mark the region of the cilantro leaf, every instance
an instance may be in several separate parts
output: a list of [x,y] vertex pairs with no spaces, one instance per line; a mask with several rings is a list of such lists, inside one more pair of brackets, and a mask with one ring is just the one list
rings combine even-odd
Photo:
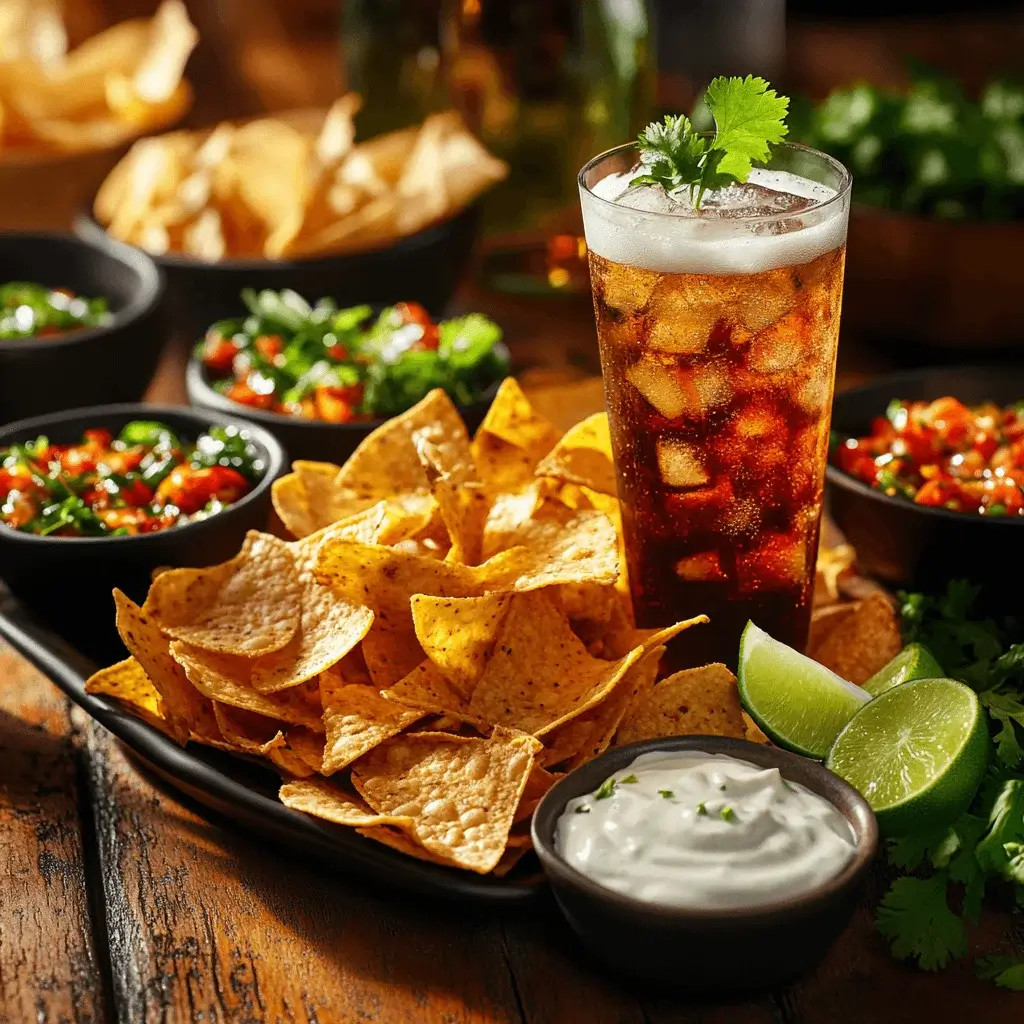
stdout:
[[1017,724],[1024,728],[1024,703],[1018,695],[996,688],[979,693],[979,699],[993,721],[998,726],[993,738],[997,756],[1007,767],[1016,768],[1024,758],[1024,748],[1021,744],[1016,728]]
[[1024,960],[995,954],[976,958],[976,977],[985,980],[991,980],[999,987],[1016,991],[1024,991]]
[[717,125],[710,151],[723,153],[713,166],[716,176],[738,182],[746,181],[754,162],[765,163],[769,156],[769,144],[780,143],[788,131],[785,121],[790,99],[778,96],[764,79],[749,75],[745,77],[717,78],[709,85],[705,99]]
[[927,879],[904,876],[895,880],[876,911],[876,929],[890,941],[892,954],[899,959],[914,959],[923,970],[936,970],[945,967],[950,961],[968,955],[968,942],[964,921],[950,910],[947,900],[947,873],[941,872]]
[[638,148],[642,159],[649,172],[633,178],[629,187],[640,185],[660,185],[667,193],[683,187],[692,187],[700,178],[700,162],[705,153],[706,141],[694,131],[688,117],[666,115],[663,124],[652,122],[638,137]]
[[703,100],[715,123],[715,133],[699,133],[687,117],[667,115],[663,123],[653,122],[639,135],[638,147],[646,172],[631,179],[630,186],[659,185],[668,193],[686,188],[690,192],[695,208],[699,208],[705,191],[748,180],[753,163],[765,163],[770,155],[769,145],[782,141],[788,131],[785,120],[789,105],[788,98],[778,96],[765,80],[749,76],[745,77],[718,77],[711,82]]
[[983,870],[1019,884],[1024,884],[1024,863],[1014,848],[1024,843],[1024,778],[1007,778],[992,803],[987,832],[977,845],[976,853],[977,861]]

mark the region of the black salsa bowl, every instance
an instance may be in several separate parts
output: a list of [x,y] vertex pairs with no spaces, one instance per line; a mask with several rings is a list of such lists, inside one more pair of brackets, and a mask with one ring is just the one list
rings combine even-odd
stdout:
[[34,618],[94,660],[104,662],[126,656],[115,631],[112,591],[116,586],[139,603],[145,598],[154,570],[161,567],[204,566],[227,560],[237,553],[249,529],[265,530],[269,521],[271,483],[287,466],[284,449],[270,433],[240,418],[184,408],[131,404],[91,407],[19,421],[0,428],[0,447],[44,435],[57,444],[77,443],[86,428],[105,428],[116,434],[126,423],[137,419],[156,420],[165,423],[184,439],[193,440],[212,425],[233,425],[246,431],[265,467],[261,479],[247,495],[209,518],[148,534],[102,537],[44,537],[0,526],[0,579]]
[[86,297],[106,297],[112,316],[108,324],[43,338],[0,340],[0,424],[82,405],[134,401],[140,399],[151,381],[166,338],[162,306],[165,289],[163,273],[146,253],[112,242],[101,245],[68,235],[0,234],[0,281],[31,281],[53,288],[64,287]]
[[[982,601],[998,601],[1001,613],[1019,612],[1024,605],[1024,592],[1014,584],[1024,570],[1024,517],[994,517],[923,506],[882,493],[830,464],[827,470],[829,508],[834,521],[857,552],[859,567],[888,585],[932,591],[940,589],[951,579],[966,579],[981,586]],[[881,377],[867,385],[836,394],[833,405],[832,430],[843,438],[868,435],[873,419],[883,414],[891,399],[930,401],[949,395],[968,405],[989,401],[1004,405],[1024,399],[1024,366],[1001,366],[951,369],[927,369]]]
[[[240,291],[247,288],[279,290],[290,289],[313,300],[323,296],[334,296],[340,308],[362,304],[384,306],[403,301],[417,301],[431,313],[439,316],[451,299],[471,256],[479,219],[479,207],[473,204],[449,218],[383,248],[297,260],[229,259],[208,263],[179,254],[152,256],[167,277],[168,309],[175,331],[190,340],[201,337],[211,323],[237,315]],[[100,246],[116,244],[89,211],[77,216],[74,229],[80,237]]]

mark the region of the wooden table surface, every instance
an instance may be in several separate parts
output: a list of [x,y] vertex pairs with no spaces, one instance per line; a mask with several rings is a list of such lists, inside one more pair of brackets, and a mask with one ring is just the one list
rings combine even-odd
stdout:
[[[976,982],[966,961],[939,977],[910,971],[893,962],[874,930],[867,901],[817,973],[782,991],[733,1005],[697,1004],[621,986],[590,965],[549,898],[526,910],[482,911],[405,896],[303,862],[252,834],[197,813],[133,762],[123,748],[13,652],[0,647],[0,1022],[14,1024],[248,1022],[483,1024],[659,1024],[701,1022],[842,1024],[969,1020],[982,1013],[989,1024],[1020,1020],[1021,996]],[[502,317],[521,375],[541,408],[564,426],[601,406],[592,323],[585,302],[518,303],[466,292],[459,301]],[[181,402],[182,346],[170,349],[149,397]],[[881,356],[844,346],[839,383],[850,384],[885,365]],[[987,947],[1019,945],[1005,918],[993,916],[982,925]]]

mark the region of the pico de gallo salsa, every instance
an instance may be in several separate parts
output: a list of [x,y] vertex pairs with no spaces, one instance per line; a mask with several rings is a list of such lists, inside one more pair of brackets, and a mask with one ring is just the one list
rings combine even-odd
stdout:
[[101,326],[109,322],[110,315],[106,298],[84,298],[65,288],[52,288],[32,282],[8,282],[0,286],[0,340],[22,339],[32,337],[49,337],[80,329]]
[[338,423],[365,421],[393,416],[408,409],[434,388],[443,388],[458,405],[472,403],[508,372],[509,357],[497,325],[479,313],[436,323],[419,303],[399,303],[375,315],[368,305],[339,310],[330,298],[311,305],[294,291],[245,291],[241,295],[250,316],[214,323],[195,350],[215,389],[231,400],[250,407],[294,417]]
[[192,443],[183,442],[167,425],[153,421],[131,421],[114,437],[108,429],[88,429],[77,444],[57,445],[44,436],[0,449],[0,525],[41,536],[74,537],[124,536],[156,532],[211,516],[249,494],[264,472],[264,464],[246,432],[231,426],[212,426]]
[[839,468],[884,493],[922,505],[992,516],[1024,516],[1024,403],[1002,407],[991,402],[969,407],[952,397],[944,397],[931,402],[893,400],[884,417],[877,417],[868,436],[843,440],[834,449],[833,458]]

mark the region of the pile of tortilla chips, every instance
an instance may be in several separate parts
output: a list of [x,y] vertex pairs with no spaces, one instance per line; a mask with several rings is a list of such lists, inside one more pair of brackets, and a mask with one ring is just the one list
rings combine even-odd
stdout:
[[[657,681],[665,642],[690,628],[706,628],[704,616],[657,631],[634,628],[619,558],[621,538],[606,419],[597,414],[560,436],[509,378],[472,440],[448,397],[440,390],[370,434],[344,467],[299,461],[274,487],[274,507],[294,541],[252,532],[236,558],[212,568],[165,570],[156,577],[142,608],[116,592],[118,629],[133,657],[91,677],[87,690],[116,697],[169,735],[268,759],[284,777],[281,802],[426,861],[501,876],[530,849],[529,818],[541,797],[562,774],[617,744],[688,732],[764,739],[741,711],[734,675],[720,664],[691,669]],[[824,562],[821,593],[838,592],[844,568]],[[871,599],[833,625],[855,635]]]
[[94,215],[112,236],[157,254],[173,252],[212,262],[228,258],[292,259],[380,248],[453,215],[507,175],[507,165],[493,157],[477,142],[454,112],[431,115],[422,124],[356,144],[353,119],[361,101],[351,93],[336,101],[326,115],[305,113],[256,119],[242,124],[222,123],[211,132],[177,131],[138,142],[109,175],[94,201]]
[[0,0],[0,154],[27,150],[42,152],[83,152],[113,148],[154,129],[168,125],[182,116],[191,102],[191,91],[183,76],[186,63],[199,38],[181,0],[164,0],[153,18],[128,20],[92,37],[71,52],[57,0]]

